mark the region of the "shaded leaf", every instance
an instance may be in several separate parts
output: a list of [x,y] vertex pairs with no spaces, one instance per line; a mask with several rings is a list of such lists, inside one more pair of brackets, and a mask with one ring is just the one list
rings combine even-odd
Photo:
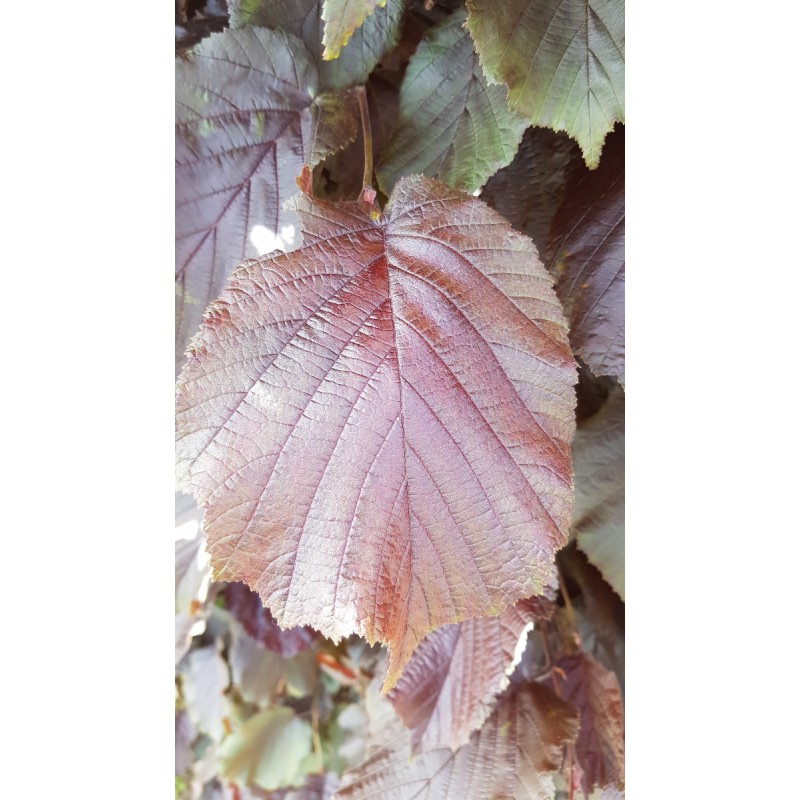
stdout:
[[618,386],[611,393],[600,411],[578,428],[573,444],[573,462],[575,473],[575,501],[573,531],[579,547],[623,600],[625,599],[625,415],[625,392]]
[[480,727],[493,710],[494,698],[509,684],[509,677],[520,657],[535,617],[533,604],[523,600],[496,617],[483,617],[439,628],[430,634],[415,651],[395,689],[388,696],[406,726],[412,729],[412,747],[425,750],[447,746],[454,750],[466,744],[472,731]]
[[388,194],[402,174],[419,173],[438,178],[456,188],[471,192],[481,187],[492,174],[512,160],[527,124],[523,119],[509,112],[506,103],[506,89],[488,85],[470,37],[463,26],[467,14],[461,9],[432,29],[422,41],[410,61],[401,86],[399,117],[387,150],[377,169],[381,189]]
[[188,655],[186,667],[182,674],[181,687],[188,715],[197,728],[207,734],[215,741],[221,741],[225,734],[225,724],[223,720],[230,716],[230,702],[224,693],[230,682],[228,667],[215,645],[192,650]]
[[384,744],[361,766],[343,777],[343,787],[335,797],[356,800],[379,797],[383,800],[411,800],[416,797],[440,800],[485,800],[489,798],[513,798],[517,800],[552,800],[554,794],[552,772],[560,768],[564,743],[574,740],[577,730],[577,718],[573,709],[540,683],[513,687],[499,699],[494,713],[480,730],[473,733],[468,743],[455,752],[448,747],[433,748],[413,756],[409,733],[397,722],[383,729]]
[[594,172],[583,169],[574,174],[567,186],[564,199],[553,220],[548,240],[546,263],[557,280],[556,288],[570,323],[570,339],[574,351],[596,375],[618,376],[624,386],[624,293],[625,271],[624,232],[625,207],[624,128],[620,128],[609,137],[602,165]]
[[469,15],[467,24],[487,75],[509,87],[509,108],[527,118],[531,124],[566,132],[579,143],[589,169],[597,168],[605,137],[617,121],[624,121],[624,0],[507,0],[501,4],[494,0],[467,0]]
[[566,582],[578,622],[583,650],[589,652],[606,666],[614,671],[624,692],[625,674],[625,630],[625,603],[603,578],[599,571],[576,546],[574,540],[558,554],[559,568]]
[[624,719],[621,694],[617,678],[589,655],[582,653],[577,655],[565,656],[558,660],[556,666],[562,671],[558,683],[560,696],[580,711],[580,727],[575,747],[575,755],[583,773],[587,789],[613,784],[622,789],[624,782]]
[[229,0],[230,21],[232,29],[252,25],[281,29],[302,39],[314,59],[319,71],[322,87],[326,89],[348,88],[365,82],[383,54],[393,48],[397,42],[403,13],[403,0],[386,0],[384,9],[379,13],[370,14],[353,34],[348,43],[334,60],[323,60],[324,21],[322,17],[323,0]]
[[540,255],[545,252],[550,224],[563,196],[567,179],[577,164],[581,163],[579,150],[575,143],[564,134],[558,134],[546,128],[529,128],[525,132],[516,155],[510,165],[502,169],[489,179],[480,198],[505,217],[516,229],[529,236],[534,242]]
[[334,114],[337,101],[332,95],[321,96],[317,68],[301,41],[288,34],[262,29],[251,29],[218,33],[203,41],[188,59],[176,62],[176,346],[179,366],[186,343],[198,327],[207,304],[216,298],[232,268],[241,260],[276,248],[289,249],[293,243],[298,218],[281,206],[295,192],[295,181],[305,162],[320,157],[332,148],[343,146],[355,136],[356,123],[351,102],[343,101]]
[[354,141],[359,129],[358,121],[359,115],[357,98],[354,91],[334,91],[322,93],[314,100],[314,119],[311,137],[311,148],[308,163],[313,166],[324,160],[327,156],[340,150],[345,145]]
[[257,593],[250,590],[245,584],[237,582],[229,584],[225,591],[225,606],[241,624],[250,636],[272,651],[286,657],[291,657],[308,647],[317,635],[312,629],[300,627],[282,630],[268,609],[264,607]]
[[257,713],[231,734],[222,745],[220,755],[223,776],[245,786],[255,784],[268,790],[289,786],[299,786],[304,776],[302,762],[311,752],[311,729],[308,723],[296,717],[292,709],[281,706],[267,709]]
[[375,11],[377,7],[385,8],[387,0],[323,0],[321,17],[325,21],[324,34],[322,42],[324,46],[323,59],[329,60],[338,58],[342,48],[346,45],[356,29],[360,28],[366,18]]
[[208,313],[178,385],[178,480],[203,505],[213,568],[220,579],[244,581],[254,588],[282,626],[310,624],[335,641],[352,633],[389,644],[392,659],[386,689],[391,688],[416,645],[436,626],[497,613],[520,599],[543,592],[557,550],[564,545],[572,512],[570,442],[574,432],[575,372],[560,308],[533,246],[480,201],[421,175],[399,182],[383,217],[358,203],[334,205],[302,194],[295,205],[303,220],[304,247],[244,263]]
[[241,626],[234,623],[231,626],[231,642],[228,659],[230,665],[232,680],[242,697],[247,702],[261,706],[272,705],[278,697],[280,684],[284,678],[285,662],[280,655],[264,647],[246,633]]

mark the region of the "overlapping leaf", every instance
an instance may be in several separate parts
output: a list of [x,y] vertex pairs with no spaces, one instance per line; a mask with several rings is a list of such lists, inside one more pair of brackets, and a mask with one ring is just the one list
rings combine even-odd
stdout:
[[582,770],[588,789],[613,785],[621,788],[624,784],[624,719],[621,694],[617,678],[589,655],[582,653],[560,658],[556,664],[563,679],[558,682],[560,696],[580,711],[580,728],[575,746],[576,759]]
[[494,699],[508,684],[510,675],[522,654],[520,643],[524,643],[536,617],[536,604],[526,599],[495,617],[483,617],[439,628],[429,635],[416,650],[397,685],[388,696],[406,726],[412,729],[412,747],[425,750],[449,746],[453,751],[466,744],[472,731],[480,728],[493,709]]
[[[297,218],[282,205],[294,192],[296,178],[305,163],[345,144],[355,136],[356,122],[353,106],[321,94],[316,66],[301,41],[288,34],[262,29],[249,29],[216,34],[203,41],[188,60],[177,61],[176,114],[176,346],[179,366],[185,346],[200,324],[206,305],[216,298],[232,268],[244,258],[275,248],[287,249],[292,245]],[[257,238],[260,232],[268,241],[263,250]]]
[[285,630],[281,629],[268,609],[264,607],[257,593],[250,590],[245,584],[237,582],[228,585],[225,592],[226,607],[242,625],[249,635],[268,649],[285,657],[292,657],[309,646],[316,636],[313,630],[300,627]]
[[581,170],[569,181],[563,201],[552,221],[547,250],[547,264],[557,280],[556,288],[570,322],[570,338],[574,351],[596,375],[617,376],[624,386],[624,301],[625,267],[624,239],[625,211],[624,128],[620,128],[609,137],[601,166],[595,171]]
[[415,646],[437,626],[500,612],[521,599],[544,591],[556,551],[565,543],[572,512],[570,442],[573,435],[575,366],[568,345],[562,313],[533,245],[477,199],[422,176],[400,180],[384,216],[358,203],[331,204],[303,194],[295,206],[303,221],[305,246],[290,254],[276,254],[244,263],[207,315],[178,387],[178,477],[204,508],[212,565],[220,579],[244,581],[256,590],[282,626],[310,624],[335,640],[352,633],[389,644],[392,659],[386,689],[392,688]]
[[600,410],[577,430],[573,445],[573,462],[575,473],[575,501],[573,530],[579,547],[624,601],[625,595],[625,580],[624,559],[625,537],[624,525],[625,507],[625,401],[623,389],[616,387]]
[[237,28],[252,25],[284,30],[302,39],[312,55],[320,74],[321,86],[325,89],[341,89],[364,83],[381,57],[397,43],[403,11],[403,0],[386,0],[385,7],[380,12],[369,15],[354,33],[337,58],[330,60],[323,60],[324,21],[322,17],[323,0],[228,0],[231,28]]
[[480,198],[501,214],[518,230],[530,236],[541,255],[545,252],[550,223],[563,197],[567,179],[576,165],[581,163],[578,146],[563,133],[557,134],[547,128],[529,128],[524,134],[516,155],[510,165],[502,169],[488,180]]
[[552,800],[554,793],[552,772],[560,768],[564,743],[574,740],[577,730],[577,717],[572,707],[563,702],[548,688],[539,684],[513,686],[499,698],[495,711],[480,730],[473,733],[468,743],[455,752],[446,746],[412,754],[410,734],[397,723],[384,727],[383,746],[377,749],[362,766],[343,777],[344,787],[337,793],[336,798],[356,800],[379,797],[383,800],[412,800],[417,797],[434,800],[485,800],[489,798],[513,798],[517,800]]
[[509,87],[509,107],[529,120],[531,124],[566,132],[578,141],[590,170],[598,166],[605,136],[618,120],[624,122],[624,0],[467,0],[469,15],[467,24],[487,75]]
[[490,86],[486,81],[471,39],[464,27],[466,13],[462,10],[455,13],[431,30],[418,47],[408,66],[401,88],[399,118],[388,148],[377,170],[380,185],[387,194],[403,174],[419,173],[438,178],[456,188],[471,192],[482,186],[491,175],[512,160],[528,122],[507,110],[506,91],[502,86]]
[[361,27],[365,19],[379,7],[385,8],[387,0],[323,0],[322,18],[325,22],[323,41],[324,48],[323,58],[328,60],[337,58],[356,30]]

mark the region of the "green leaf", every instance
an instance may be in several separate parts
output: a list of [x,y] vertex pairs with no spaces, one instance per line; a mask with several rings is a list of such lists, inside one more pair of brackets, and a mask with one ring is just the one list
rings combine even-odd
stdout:
[[467,24],[487,75],[509,87],[509,107],[526,117],[532,124],[566,132],[580,143],[587,166],[591,169],[597,167],[605,137],[617,121],[624,122],[624,0],[510,0],[500,3],[495,0],[467,0],[469,15]]
[[323,0],[322,18],[325,22],[323,42],[324,47],[323,58],[329,60],[338,58],[342,49],[348,42],[356,29],[360,28],[366,18],[374,12],[377,7],[385,8],[387,0]]
[[246,786],[254,783],[268,790],[300,785],[305,774],[301,763],[311,751],[311,729],[308,723],[297,718],[292,710],[286,707],[275,707],[260,712],[250,718],[223,743],[220,753],[223,775],[236,783]]
[[399,118],[387,151],[377,171],[381,189],[388,194],[401,176],[416,173],[438,178],[457,189],[471,192],[482,186],[489,177],[512,160],[528,123],[509,111],[506,104],[506,89],[488,85],[472,42],[464,27],[466,15],[463,10],[455,13],[430,31],[411,59],[401,87]]
[[385,13],[369,15],[334,60],[323,60],[324,21],[322,17],[322,0],[229,0],[230,22],[232,29],[253,25],[281,29],[302,39],[314,57],[320,74],[322,89],[346,88],[364,83],[382,56],[397,44],[403,9],[403,0],[387,0]]

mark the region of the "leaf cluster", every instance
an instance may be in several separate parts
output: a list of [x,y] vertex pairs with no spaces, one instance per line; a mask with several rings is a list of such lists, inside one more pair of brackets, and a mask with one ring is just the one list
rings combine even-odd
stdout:
[[442,0],[229,0],[227,26],[180,50],[176,65],[176,332],[178,488],[176,550],[176,798],[492,798],[617,797],[624,789],[624,0]]

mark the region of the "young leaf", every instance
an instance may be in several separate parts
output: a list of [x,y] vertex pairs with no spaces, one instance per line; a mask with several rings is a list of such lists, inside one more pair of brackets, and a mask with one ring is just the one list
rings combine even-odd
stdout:
[[[243,263],[207,314],[177,388],[178,480],[204,507],[212,566],[220,579],[243,581],[257,591],[282,626],[309,624],[335,640],[354,633],[389,645],[392,658],[386,689],[392,688],[415,646],[437,626],[500,612],[520,599],[543,592],[557,550],[564,545],[573,510],[569,444],[574,433],[575,369],[559,304],[530,240],[515,232],[481,201],[419,175],[400,180],[383,217],[359,202],[333,204],[302,194],[295,204],[303,223],[304,247]],[[305,170],[303,187],[308,192],[311,174]]]
[[387,695],[406,726],[412,729],[412,746],[414,750],[448,747],[455,750],[468,742],[471,732],[479,728],[493,710],[494,698],[508,685],[509,677],[522,654],[520,643],[524,643],[536,617],[534,603],[524,600],[495,617],[482,617],[439,628],[432,632],[415,651],[396,687]]
[[366,762],[343,778],[344,785],[335,798],[357,800],[379,797],[383,800],[411,800],[424,797],[439,800],[484,800],[488,798],[513,798],[517,800],[552,800],[554,793],[552,772],[561,767],[563,743],[574,741],[577,731],[577,717],[573,709],[561,700],[547,687],[536,683],[513,687],[499,698],[495,711],[482,728],[472,734],[468,743],[455,752],[446,746],[427,750],[415,755],[411,751],[410,734],[397,724],[384,727],[383,744]]
[[[228,0],[231,28],[239,28],[252,25],[284,30],[302,39],[315,60],[320,75],[321,85],[324,89],[348,88],[365,82],[383,54],[392,49],[397,43],[403,11],[403,0],[384,0],[385,8],[379,13],[369,15],[354,33],[337,58],[330,60],[323,60],[324,21],[322,17],[323,0]],[[349,0],[362,3],[366,0]]]
[[511,223],[513,227],[530,237],[534,242],[540,254],[544,254],[551,221],[562,199],[567,179],[577,163],[581,164],[579,147],[563,133],[557,134],[547,128],[529,128],[524,134],[516,155],[510,165],[502,169],[490,178],[480,196],[482,200],[496,210]]
[[617,376],[624,386],[624,293],[625,271],[624,234],[625,219],[624,170],[624,128],[620,128],[609,137],[601,166],[594,172],[583,169],[574,174],[567,186],[564,199],[552,222],[548,242],[546,262],[557,280],[556,288],[570,322],[570,338],[574,351],[596,375]]
[[264,607],[257,593],[253,592],[243,583],[236,582],[228,585],[225,591],[225,602],[228,609],[251,637],[273,652],[289,658],[306,649],[318,635],[309,628],[298,627],[287,630],[281,629],[268,609]]
[[374,12],[377,7],[385,8],[387,0],[323,0],[323,6],[321,16],[325,22],[323,38],[322,42],[324,46],[323,59],[329,60],[338,58],[342,49],[348,42],[355,30],[360,28],[366,18]]
[[488,85],[471,39],[464,27],[466,12],[461,9],[432,29],[419,45],[407,68],[401,88],[399,118],[387,151],[377,171],[381,187],[387,195],[402,175],[420,172],[439,179],[458,189],[471,192],[481,187],[492,174],[512,160],[528,122],[508,111],[504,87]]
[[244,258],[262,253],[254,236],[261,229],[271,241],[268,249],[291,244],[297,217],[281,208],[294,191],[296,178],[305,163],[345,144],[356,135],[356,118],[351,100],[333,114],[336,98],[320,95],[317,69],[301,41],[288,34],[262,29],[249,29],[216,34],[203,41],[187,60],[177,61],[176,114],[176,330],[178,358],[200,323],[205,306],[216,298],[232,268]]
[[590,656],[582,654],[561,657],[556,664],[563,679],[558,682],[560,696],[580,711],[580,727],[575,747],[576,758],[582,770],[588,789],[613,785],[622,788],[624,784],[624,718],[621,694],[616,677]]
[[510,0],[500,3],[495,0],[467,0],[469,15],[467,24],[487,75],[509,87],[509,108],[527,118],[531,124],[566,132],[579,143],[589,169],[597,168],[605,137],[617,121],[624,121],[624,0]]
[[573,461],[575,473],[575,501],[573,530],[579,547],[600,571],[605,579],[624,601],[624,575],[625,438],[625,397],[622,388],[615,387],[601,410],[578,429],[573,444]]

